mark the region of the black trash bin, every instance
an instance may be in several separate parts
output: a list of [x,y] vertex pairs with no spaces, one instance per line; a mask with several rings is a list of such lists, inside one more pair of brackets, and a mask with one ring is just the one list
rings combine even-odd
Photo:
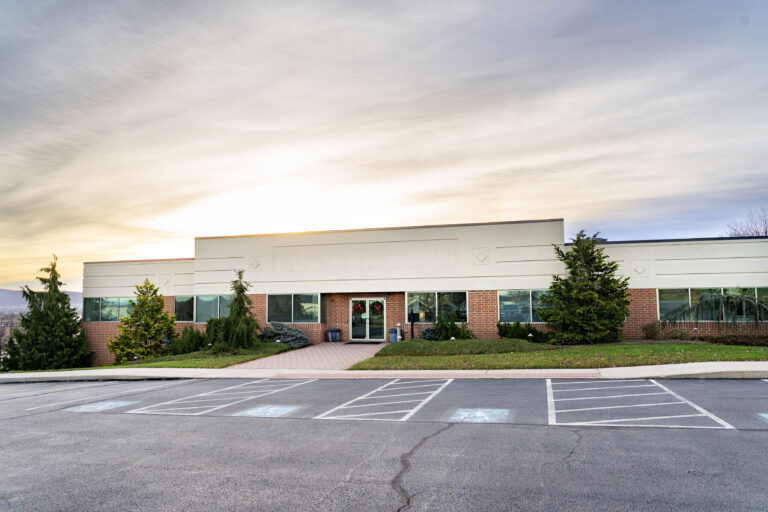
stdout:
[[394,342],[398,341],[397,338],[397,329],[390,329],[388,330],[389,336],[389,340],[390,342]]
[[337,328],[327,329],[327,338],[329,342],[339,342],[340,336],[340,329]]

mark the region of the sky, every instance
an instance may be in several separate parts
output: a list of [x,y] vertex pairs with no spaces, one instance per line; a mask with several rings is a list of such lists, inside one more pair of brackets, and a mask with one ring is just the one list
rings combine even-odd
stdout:
[[731,223],[768,203],[768,2],[696,1],[383,1],[90,1],[0,0],[0,289],[30,283],[55,252],[67,289],[82,288],[82,261],[193,257],[195,236],[533,219],[566,218],[566,239],[582,228],[615,240],[723,235]]

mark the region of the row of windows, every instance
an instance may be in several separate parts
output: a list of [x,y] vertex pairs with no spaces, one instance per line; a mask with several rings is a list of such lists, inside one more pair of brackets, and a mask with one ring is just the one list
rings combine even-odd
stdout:
[[[207,296],[175,296],[175,313],[177,322],[194,322],[205,323],[208,319],[228,316],[233,298],[233,295],[209,295]],[[121,298],[85,298],[83,308],[83,320],[88,322],[109,321],[117,321],[130,315],[133,308],[130,302],[132,298],[123,297]]]
[[[768,288],[688,288],[684,289],[658,289],[659,320],[665,321],[674,320],[687,320],[692,321],[697,319],[691,317],[690,308],[700,303],[702,299],[706,300],[707,296],[725,294],[748,298],[753,301],[757,300],[762,303],[768,304]],[[724,308],[718,308],[714,312],[706,308],[700,308],[697,320],[708,321],[725,320],[725,313]],[[736,307],[736,321],[752,321],[750,304],[746,301],[741,301]]]
[[408,292],[406,297],[407,313],[414,313],[418,314],[418,322],[433,323],[441,314],[455,313],[458,321],[465,322],[468,320],[467,309],[467,292]]
[[119,318],[123,318],[129,315],[132,310],[132,306],[130,302],[132,298],[123,297],[119,298],[84,298],[83,309],[83,320],[91,322],[104,321],[118,321]]
[[225,317],[229,315],[230,310],[233,299],[233,295],[206,295],[202,296],[175,296],[175,313],[177,322],[191,322],[204,323],[213,318]]
[[268,295],[267,300],[267,318],[269,323],[273,322],[294,323],[312,323],[325,322],[325,295],[315,294],[280,294],[278,295]]
[[540,303],[540,298],[547,290],[500,290],[498,295],[499,319],[500,322],[519,322],[523,323],[538,322],[542,321],[538,310]]

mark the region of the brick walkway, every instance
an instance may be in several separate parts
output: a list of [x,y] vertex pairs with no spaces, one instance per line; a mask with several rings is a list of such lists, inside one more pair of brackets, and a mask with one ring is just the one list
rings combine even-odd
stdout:
[[240,364],[229,367],[235,369],[298,369],[321,370],[344,370],[356,363],[372,356],[385,346],[384,342],[378,345],[331,343],[325,342]]

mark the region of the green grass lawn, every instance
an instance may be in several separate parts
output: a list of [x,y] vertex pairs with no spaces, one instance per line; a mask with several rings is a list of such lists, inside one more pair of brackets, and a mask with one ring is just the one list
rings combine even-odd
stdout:
[[411,340],[388,345],[374,357],[351,366],[352,370],[386,370],[405,369],[409,370],[460,369],[537,369],[560,368],[597,368],[713,361],[768,361],[768,347],[680,343],[629,343],[568,347],[560,347],[544,344],[536,344],[521,340],[502,339],[498,340],[461,340],[437,342],[422,340]]
[[208,351],[201,351],[185,354],[159,357],[120,365],[104,366],[99,368],[126,368],[130,367],[141,368],[223,368],[233,365],[269,356],[290,350],[290,346],[269,342],[265,342],[252,349],[244,349],[235,354],[228,353],[214,354]]

